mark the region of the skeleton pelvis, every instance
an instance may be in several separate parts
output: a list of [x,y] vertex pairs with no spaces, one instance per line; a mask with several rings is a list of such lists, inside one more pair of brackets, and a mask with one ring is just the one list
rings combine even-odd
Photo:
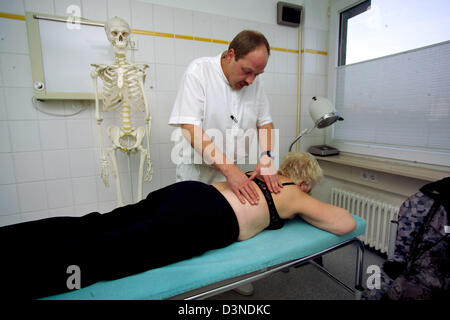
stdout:
[[141,146],[143,139],[145,135],[145,127],[139,127],[136,129],[129,132],[124,132],[123,129],[117,126],[108,126],[107,131],[108,135],[114,146],[126,152],[136,152],[139,146]]

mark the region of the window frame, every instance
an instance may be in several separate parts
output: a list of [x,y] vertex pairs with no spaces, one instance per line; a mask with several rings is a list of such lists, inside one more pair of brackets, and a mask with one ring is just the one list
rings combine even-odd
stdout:
[[346,63],[346,54],[347,34],[348,20],[366,11],[370,8],[371,4],[371,0],[366,0],[346,10],[345,10],[340,13],[339,24],[339,39],[338,62],[338,66],[345,65]]

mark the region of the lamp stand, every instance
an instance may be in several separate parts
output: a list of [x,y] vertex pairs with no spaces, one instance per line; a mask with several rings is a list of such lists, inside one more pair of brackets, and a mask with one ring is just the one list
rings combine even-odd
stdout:
[[291,144],[289,148],[289,152],[291,152],[293,145],[303,136],[308,134],[315,128],[317,127],[315,125],[313,128],[309,129],[304,129],[294,140]]

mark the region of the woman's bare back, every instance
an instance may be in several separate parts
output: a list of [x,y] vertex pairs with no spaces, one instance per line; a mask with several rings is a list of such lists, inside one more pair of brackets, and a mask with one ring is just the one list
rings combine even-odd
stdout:
[[[238,220],[240,231],[239,239],[240,241],[248,239],[265,229],[270,224],[269,208],[262,192],[255,182],[252,182],[255,189],[259,197],[258,205],[252,205],[247,202],[242,204],[226,182],[213,183],[213,186],[217,188],[228,201],[232,207]],[[272,197],[276,208],[279,214],[282,219],[291,219],[295,214],[292,203],[292,198],[300,192],[299,188],[293,185],[288,186],[284,186],[278,194],[272,193]],[[290,180],[280,175],[279,177],[281,183],[291,181]]]

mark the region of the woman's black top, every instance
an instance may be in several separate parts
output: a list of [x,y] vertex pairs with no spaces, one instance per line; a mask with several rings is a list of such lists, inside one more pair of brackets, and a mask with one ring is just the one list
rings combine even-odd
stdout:
[[[270,191],[265,181],[263,181],[256,178],[253,181],[256,183],[262,192],[267,203],[269,210],[270,221],[269,225],[266,229],[270,230],[274,230],[279,229],[283,227],[286,219],[282,219],[279,214],[276,208]],[[295,183],[293,182],[282,183],[283,186],[288,185],[295,185]],[[250,178],[249,172],[245,173]]]

